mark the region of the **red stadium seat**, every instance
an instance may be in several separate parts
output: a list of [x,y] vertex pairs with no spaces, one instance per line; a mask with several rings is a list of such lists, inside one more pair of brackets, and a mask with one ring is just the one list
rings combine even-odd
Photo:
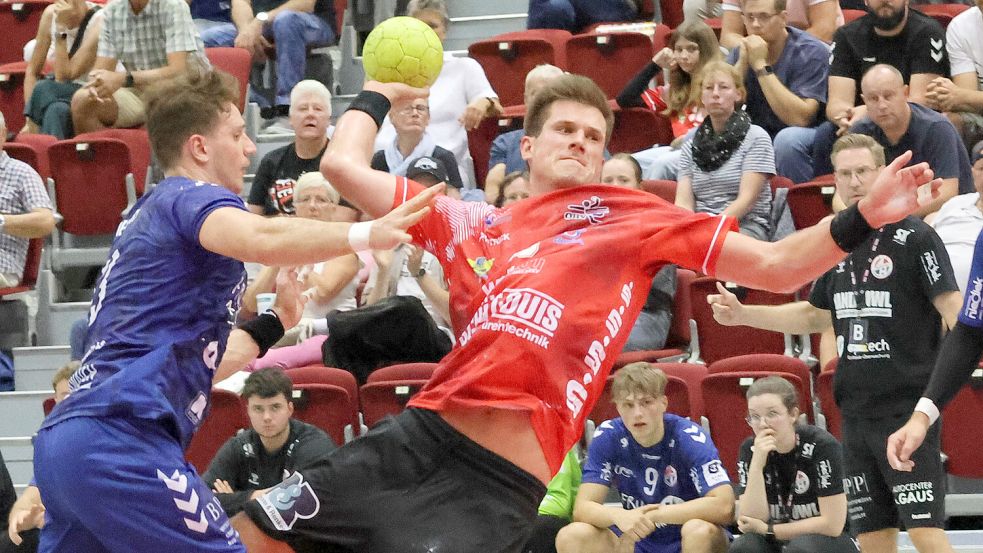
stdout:
[[653,179],[646,179],[641,181],[641,185],[642,189],[656,195],[670,203],[674,203],[676,191],[677,182],[673,180]]
[[736,475],[736,467],[740,444],[753,433],[752,429],[748,426],[743,416],[747,411],[746,390],[755,380],[772,374],[784,377],[797,387],[799,395],[799,407],[801,412],[807,412],[804,400],[806,393],[806,385],[796,376],[787,374],[762,372],[709,373],[702,381],[703,405],[711,436],[717,448],[725,467],[731,475]]
[[241,113],[245,108],[252,62],[252,54],[244,48],[224,47],[205,48],[206,55],[213,66],[235,77],[239,84],[239,98],[238,107]]
[[225,442],[232,437],[241,429],[249,427],[249,421],[238,395],[232,392],[220,389],[212,389],[211,394],[209,411],[194,435],[185,454],[186,459],[194,465],[200,474],[205,472],[214,456]]
[[[690,403],[690,393],[686,381],[674,376],[667,375],[667,383],[665,393],[668,400],[668,407],[667,412],[690,418],[694,420],[691,414],[692,410]],[[588,417],[598,425],[602,422],[619,416],[611,396],[611,389],[614,377],[612,374],[606,381],[600,397]]]
[[[0,65],[0,111],[4,114],[7,132],[18,132],[23,128],[25,121],[24,111],[25,107],[24,91],[23,86],[26,67],[26,62],[17,62]],[[0,1],[0,20],[2,22],[3,6],[10,4]]]
[[55,399],[53,395],[44,399],[43,404],[43,411],[45,416],[49,415],[55,405]]
[[645,108],[615,109],[615,125],[607,148],[611,153],[628,152],[635,152],[649,148],[656,144],[669,144],[673,139],[671,124],[667,117]]
[[833,387],[835,375],[835,370],[824,370],[816,376],[815,386],[820,408],[826,421],[826,430],[838,439],[842,439],[842,416],[836,403],[833,392]]
[[406,380],[421,380],[426,381],[432,376],[437,367],[437,363],[429,363],[422,362],[418,363],[409,363],[393,365],[379,368],[368,375],[367,382],[377,382],[397,380],[401,379]]
[[284,372],[296,386],[311,384],[320,384],[337,386],[346,391],[351,401],[351,405],[347,407],[346,419],[356,421],[351,430],[351,435],[338,443],[349,441],[360,434],[361,426],[358,422],[358,387],[355,377],[347,371],[341,369],[319,365],[312,365],[305,367],[288,369]]
[[44,238],[30,238],[24,269],[21,278],[18,284],[14,286],[4,288],[0,286],[0,297],[28,291],[33,289],[36,285],[40,269],[42,259]]
[[677,288],[672,310],[672,318],[666,342],[663,349],[623,352],[619,355],[614,365],[615,369],[630,363],[640,361],[656,362],[675,357],[685,357],[691,352],[691,308],[690,285],[697,275],[689,269],[677,268]]
[[831,202],[836,189],[834,184],[814,181],[791,186],[788,191],[787,202],[796,229],[802,229],[816,224],[823,218],[832,214]]
[[123,129],[108,128],[102,130],[81,134],[74,137],[77,141],[107,138],[120,140],[126,145],[129,151],[129,163],[130,171],[133,175],[136,194],[138,198],[143,195],[146,184],[147,171],[151,161],[151,150],[148,133],[145,128]]
[[354,428],[358,425],[357,408],[357,403],[344,388],[330,384],[319,384],[306,383],[293,385],[294,418],[318,427],[325,431],[335,443],[340,445],[350,441]]
[[[523,117],[501,117],[497,118],[485,118],[476,129],[468,132],[468,142],[474,165],[476,178],[476,186],[483,188],[487,177],[491,146],[497,136],[506,132],[522,128],[523,122]],[[491,203],[496,198],[488,198]]]
[[912,8],[918,10],[934,19],[945,29],[951,20],[964,11],[971,8],[967,5],[963,4],[948,3],[950,4],[912,4]]
[[844,17],[844,24],[849,23],[864,16],[867,12],[865,10],[849,9],[844,9],[842,10]]
[[967,478],[983,478],[983,460],[980,456],[979,446],[976,442],[979,421],[983,419],[983,388],[974,382],[971,386],[964,386],[944,410],[942,416],[942,424],[941,449],[948,457],[946,472],[952,475]]
[[[781,333],[757,329],[746,326],[722,326],[714,320],[711,308],[705,298],[710,294],[719,294],[716,285],[718,281],[710,277],[702,277],[694,280],[690,287],[692,318],[695,322],[697,335],[692,356],[709,364],[724,358],[753,353],[774,353],[791,355],[792,337]],[[788,294],[775,294],[767,292],[741,288],[732,289],[743,303],[759,305],[779,305],[793,301],[795,296]]]
[[525,104],[523,98],[525,78],[529,71],[541,64],[551,64],[565,69],[564,42],[571,36],[568,31],[539,29],[499,35],[483,40],[474,41],[468,48],[469,55],[481,65],[490,83],[498,95],[502,105],[506,107]]
[[807,408],[803,412],[811,422],[815,422],[811,389],[812,376],[808,365],[799,358],[776,354],[749,354],[717,360],[706,368],[710,374],[730,372],[755,372],[762,371],[770,373],[780,373],[794,375],[805,385],[806,396],[802,399]]
[[42,134],[17,134],[13,141],[6,142],[4,149],[12,157],[25,162],[33,167],[45,181],[51,176],[48,152],[48,147],[58,141],[54,136]]
[[684,20],[684,16],[682,8],[683,4],[680,0],[660,0],[661,13],[662,17],[662,23],[673,30],[680,25]]
[[0,64],[23,60],[23,48],[30,40],[35,38],[43,11],[51,3],[47,0],[20,0],[16,1],[0,2],[0,27],[3,33],[3,40],[0,40]]
[[396,415],[404,409],[408,400],[422,388],[432,375],[437,365],[436,363],[408,363],[379,368],[372,372],[367,379],[366,383],[359,390],[361,408],[365,425],[370,428],[389,415]]
[[632,78],[636,72],[649,63],[653,55],[653,42],[647,35],[635,32],[618,32],[614,33],[586,33],[573,36],[567,40],[566,49],[567,69],[571,72],[589,77],[595,81],[610,99],[615,98]]

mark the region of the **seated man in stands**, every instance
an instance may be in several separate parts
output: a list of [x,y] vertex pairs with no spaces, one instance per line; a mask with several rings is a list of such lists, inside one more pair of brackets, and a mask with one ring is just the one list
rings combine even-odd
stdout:
[[975,192],[956,196],[948,201],[936,212],[925,217],[925,222],[933,227],[945,246],[951,262],[956,281],[964,295],[970,282],[969,277],[974,255],[975,245],[983,229],[983,154],[983,140],[974,145],[971,155],[972,170]]
[[[560,531],[556,541],[558,553],[584,553],[620,551],[634,551],[650,553],[672,553],[723,552],[727,549],[728,535],[722,526],[733,521],[735,500],[729,478],[711,438],[696,424],[682,417],[667,413],[668,402],[665,393],[667,376],[648,362],[628,364],[615,374],[611,395],[620,416],[599,425],[590,444],[574,509],[574,522]],[[621,508],[603,504],[611,487],[617,488],[622,501]]]
[[251,428],[243,431],[226,442],[217,453],[202,478],[213,490],[229,517],[241,511],[246,502],[282,481],[285,474],[304,469],[325,458],[336,446],[323,430],[292,418],[294,410],[291,381],[279,368],[267,368],[252,373],[246,380],[241,395],[246,402]]
[[928,106],[938,111],[944,112],[960,133],[967,150],[983,139],[983,94],[978,84],[983,83],[983,49],[980,45],[980,37],[983,33],[983,13],[978,9],[967,9],[955,17],[946,27],[946,50],[949,58],[951,79],[946,76],[937,77],[927,84],[926,101]]
[[[251,187],[247,201],[247,207],[251,212],[263,215],[295,214],[294,199],[296,181],[305,173],[318,172],[320,160],[327,146],[331,113],[331,94],[323,84],[314,80],[302,80],[290,92],[289,124],[295,134],[295,140],[289,144],[271,151],[262,158]],[[345,202],[335,208],[336,221],[357,222],[357,212]]]
[[52,205],[38,172],[27,164],[11,158],[7,153],[2,151],[7,134],[6,124],[2,113],[0,113],[0,288],[16,286],[21,280],[26,262],[29,239],[44,237],[51,233],[55,224]]
[[[845,23],[840,3],[836,0],[789,0],[787,6],[787,21],[790,26],[804,31],[824,42],[828,43],[832,41],[834,31]],[[752,32],[749,28],[754,20],[748,16],[745,0],[723,0],[722,6],[720,42],[725,48],[734,49],[739,47],[744,37]],[[757,21],[762,24],[767,24],[770,20]],[[684,0],[687,4],[691,0]]]
[[[206,64],[203,47],[193,23],[188,5],[184,0],[131,0],[126,2],[112,2],[106,6],[94,68],[89,74],[88,82],[73,95],[71,103],[72,121],[76,134],[100,130],[108,127],[121,128],[136,127],[145,123],[146,116],[142,98],[143,92],[150,84],[184,75],[186,65],[194,63]],[[124,71],[117,71],[118,64],[122,64]]]
[[638,3],[634,0],[530,0],[527,11],[528,15],[527,29],[562,29],[575,33],[580,32],[594,24],[602,22],[625,22],[634,20],[638,14]]
[[[497,197],[498,190],[507,175],[517,171],[528,171],[527,163],[521,158],[519,144],[525,133],[522,128],[499,135],[493,142],[490,150],[489,167],[485,182],[485,194],[489,201]],[[551,79],[564,74],[563,70],[553,65],[547,64],[541,64],[529,71],[526,76],[524,87],[524,104],[529,105],[534,95],[548,83]]]
[[437,145],[433,138],[427,131],[430,120],[430,110],[427,98],[417,98],[412,103],[390,111],[389,116],[395,130],[395,136],[384,148],[375,152],[371,160],[371,168],[399,176],[408,176],[411,163],[423,159],[438,160],[443,168],[444,177],[440,180],[447,182],[447,195],[460,199],[460,191],[463,186],[456,158],[452,152]]

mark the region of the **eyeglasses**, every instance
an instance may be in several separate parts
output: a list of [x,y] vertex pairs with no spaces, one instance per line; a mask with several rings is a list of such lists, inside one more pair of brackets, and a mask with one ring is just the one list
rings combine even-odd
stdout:
[[415,106],[408,106],[403,108],[398,111],[402,115],[410,116],[415,112],[421,113],[419,114],[424,115],[429,114],[430,110],[428,106],[424,105],[419,105]]
[[864,166],[851,170],[837,170],[834,174],[835,178],[838,182],[847,183],[852,181],[853,177],[856,177],[859,181],[864,182],[876,172],[877,168],[869,166]]
[[763,25],[769,21],[773,18],[778,15],[778,13],[766,14],[749,14],[745,13],[741,15],[745,21],[754,24],[758,24]]
[[752,427],[760,425],[763,419],[770,425],[774,423],[786,415],[786,414],[775,411],[770,411],[763,417],[757,414],[750,414],[745,417],[745,421]]

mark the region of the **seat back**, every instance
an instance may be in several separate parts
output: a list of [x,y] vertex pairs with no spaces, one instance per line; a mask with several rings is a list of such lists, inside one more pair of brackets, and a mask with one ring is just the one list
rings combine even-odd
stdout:
[[[483,188],[488,173],[490,156],[490,149],[496,137],[500,134],[521,128],[523,124],[523,117],[501,117],[497,118],[485,118],[476,129],[467,132],[469,149],[473,160],[477,187]],[[496,198],[488,198],[488,201],[493,202]]]
[[399,380],[418,380],[427,381],[433,374],[437,367],[437,363],[411,363],[392,365],[379,368],[368,375],[367,382],[377,382]]
[[570,37],[566,44],[567,69],[572,73],[583,75],[593,79],[611,100],[615,98],[638,71],[649,63],[653,55],[653,41],[645,34],[634,32],[622,32],[608,33],[588,32]]
[[[252,62],[252,57],[249,51],[243,48],[227,47],[214,47],[205,49],[206,55],[213,66],[235,77],[239,84],[239,96],[238,107],[241,113],[245,108]],[[337,28],[341,30],[341,25]]]
[[704,412],[702,393],[701,388],[703,379],[707,374],[707,366],[695,363],[655,363],[654,366],[660,369],[669,376],[683,380],[687,384],[689,395],[689,401],[691,418],[696,421],[703,416]]
[[[25,105],[23,90],[25,67],[21,64],[6,64],[0,68],[0,112],[4,113],[6,127],[9,132],[19,132],[24,125],[25,121],[24,109]],[[4,29],[3,24],[3,8],[11,4],[5,2],[0,2],[0,29]],[[6,36],[2,42],[6,43]]]
[[669,144],[673,139],[671,124],[667,117],[645,108],[615,109],[615,122],[608,146],[608,150],[613,153],[626,152],[635,152],[649,148],[656,144]]
[[[125,143],[116,139],[99,138],[92,140],[82,140],[76,139],[56,142],[49,147],[48,151],[53,184],[53,200],[59,213],[64,217],[61,227],[63,231],[76,235],[88,236],[113,234],[122,220],[122,213],[135,199],[135,188],[131,197],[127,186],[133,186],[129,161],[130,153]],[[96,197],[100,201],[91,201]]]
[[211,391],[208,413],[195,433],[185,454],[185,458],[194,465],[200,474],[205,472],[214,456],[225,442],[232,437],[241,429],[249,427],[249,421],[238,395],[232,392],[216,388]]
[[867,12],[865,10],[851,9],[844,9],[842,10],[844,17],[844,24],[849,23],[864,16]]
[[404,410],[409,399],[426,385],[427,379],[410,379],[374,380],[370,377],[368,382],[361,387],[359,394],[364,425],[371,428],[387,416],[391,415],[395,416]]
[[558,30],[532,30],[522,32],[508,33],[473,42],[468,48],[469,56],[478,61],[493,88],[498,95],[500,103],[505,107],[523,105],[524,84],[527,73],[538,65],[551,64],[562,68],[566,65],[562,48],[565,40],[570,36],[570,32]]
[[983,388],[974,382],[971,386],[964,386],[950,403],[944,409],[942,419],[941,449],[948,456],[947,473],[964,478],[983,478],[983,460],[974,437],[979,430],[977,425],[983,418]]
[[0,288],[0,297],[17,293],[28,291],[34,288],[37,282],[43,254],[43,248],[44,238],[34,238],[30,239],[24,267],[20,280],[17,285],[5,288]]
[[51,176],[48,149],[53,144],[59,140],[55,137],[50,135],[40,134],[19,134],[11,141],[7,142],[4,148],[6,150],[8,146],[12,147],[22,152],[24,148],[28,148],[33,151],[32,158],[37,160],[35,165],[27,161],[27,159],[19,157],[12,151],[7,151],[11,156],[31,164],[43,179],[45,180]]
[[143,195],[145,189],[147,172],[151,162],[151,149],[148,132],[145,128],[125,129],[108,128],[98,131],[76,135],[75,140],[79,141],[101,139],[106,138],[120,140],[126,145],[129,152],[129,163],[130,171],[133,175],[136,194],[138,198]]
[[810,182],[791,186],[788,191],[786,200],[796,229],[802,229],[816,224],[823,218],[833,213],[831,205],[835,187],[832,183]]
[[933,18],[945,29],[954,17],[966,10],[970,9],[970,5],[951,3],[946,4],[926,4],[912,5],[911,7]]
[[673,180],[655,179],[646,179],[641,181],[641,188],[648,192],[656,195],[670,203],[674,203],[676,194],[677,182]]
[[811,372],[807,364],[799,358],[778,354],[749,354],[717,360],[707,367],[708,373],[747,372],[762,372],[777,373],[783,376],[788,375],[795,375],[804,385],[806,395],[801,403],[806,404],[807,410],[801,412],[813,423],[815,422],[813,408],[811,385],[812,377]]
[[796,388],[799,394],[799,407],[801,412],[806,412],[806,406],[803,402],[806,396],[805,386],[799,378],[793,375],[777,373],[745,371],[741,372],[708,374],[702,381],[703,408],[711,436],[718,450],[722,462],[731,475],[736,475],[737,460],[741,443],[748,437],[753,435],[753,431],[747,424],[743,416],[747,411],[746,389],[757,379],[771,375],[782,376],[791,382]]
[[815,392],[818,398],[819,405],[826,422],[826,430],[835,437],[840,440],[842,439],[842,415],[836,403],[833,391],[834,385],[835,371],[831,370],[819,372],[816,378],[815,383]]
[[[3,39],[0,43],[0,63],[5,63],[23,60],[23,48],[29,40],[35,38],[43,11],[51,3],[47,0],[19,0],[15,2],[0,2],[0,28],[4,34]],[[15,131],[20,128],[16,126]]]
[[[668,400],[668,407],[667,412],[690,418],[698,422],[698,419],[693,418],[690,402],[690,393],[686,381],[674,376],[667,375],[665,394]],[[619,416],[615,405],[612,400],[611,391],[614,376],[610,375],[607,379],[600,396],[588,416],[597,425],[606,420],[610,420]]]
[[[357,422],[351,428],[352,438],[360,434],[361,426],[357,423],[359,398],[358,387],[355,377],[349,372],[341,369],[319,365],[310,366],[288,369],[284,372],[296,386],[312,384],[337,386],[341,388],[348,394],[349,400],[348,411],[345,415],[346,420],[352,420]],[[344,439],[338,443],[344,443]]]
[[357,405],[347,391],[339,386],[328,384],[320,384],[305,383],[294,385],[293,393],[294,413],[294,418],[318,427],[325,431],[337,445],[341,445],[349,441],[348,436],[353,435],[354,429],[358,426]]

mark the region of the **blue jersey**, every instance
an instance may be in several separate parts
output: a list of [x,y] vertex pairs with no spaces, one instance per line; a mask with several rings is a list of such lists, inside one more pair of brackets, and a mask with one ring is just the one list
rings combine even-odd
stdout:
[[965,288],[964,304],[958,318],[959,322],[975,328],[983,327],[983,290],[983,232],[981,232],[976,241],[968,282]]
[[206,250],[197,239],[202,224],[211,212],[221,207],[246,208],[240,198],[222,186],[171,176],[138,201],[116,232],[108,261],[103,268],[90,307],[85,357],[70,381],[71,395],[54,409],[41,428],[50,427],[63,420],[77,416],[138,418],[158,422],[185,448],[205,414],[213,376],[231,330],[245,283],[245,271],[241,262]]
[[[590,444],[583,471],[583,482],[615,487],[619,493],[624,509],[633,509],[649,504],[676,504],[699,498],[715,487],[731,483],[720,460],[716,447],[700,426],[687,419],[671,414],[665,414],[663,419],[665,431],[663,439],[651,447],[642,447],[632,436],[620,417],[604,422],[598,427]],[[679,544],[680,538],[680,525],[667,525],[657,529],[644,540],[665,545]]]

